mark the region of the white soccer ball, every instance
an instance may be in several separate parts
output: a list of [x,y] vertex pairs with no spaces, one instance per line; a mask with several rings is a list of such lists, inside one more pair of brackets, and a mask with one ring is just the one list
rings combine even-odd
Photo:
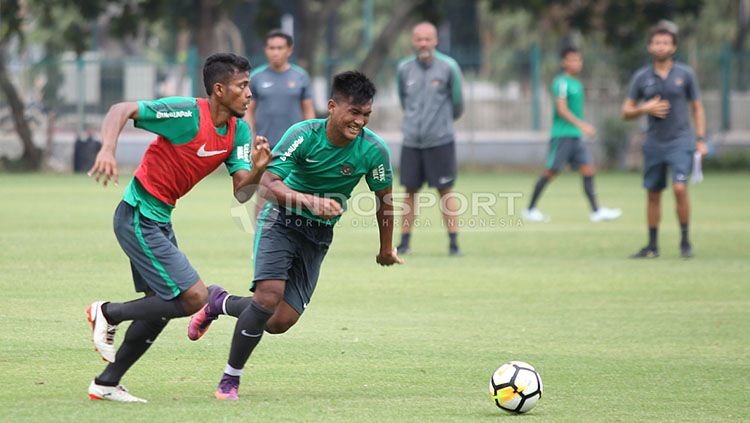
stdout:
[[489,385],[489,392],[495,404],[500,408],[508,412],[521,413],[527,412],[533,408],[542,395],[543,387],[541,377],[534,367],[527,363],[520,361],[510,361],[497,368],[491,378]]

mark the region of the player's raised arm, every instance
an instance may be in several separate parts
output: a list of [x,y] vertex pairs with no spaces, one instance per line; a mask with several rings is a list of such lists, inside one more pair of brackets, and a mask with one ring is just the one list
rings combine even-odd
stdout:
[[403,264],[404,260],[397,256],[397,252],[392,243],[394,219],[393,207],[392,188],[388,188],[381,190],[375,192],[378,208],[376,212],[376,216],[378,225],[380,242],[380,248],[379,253],[376,257],[377,263],[383,266],[390,266],[394,264]]
[[118,138],[128,119],[137,119],[139,110],[137,102],[122,102],[111,106],[104,118],[102,123],[101,132],[102,146],[97,156],[93,167],[89,170],[88,175],[94,177],[97,182],[104,176],[102,183],[105,187],[111,178],[116,186],[119,182],[119,178],[115,156],[117,142]]
[[261,177],[271,159],[271,152],[267,138],[262,136],[256,136],[251,146],[250,157],[252,167],[250,171],[242,170],[236,172],[232,174],[233,179],[234,195],[237,200],[242,203],[246,202],[252,197],[260,183]]

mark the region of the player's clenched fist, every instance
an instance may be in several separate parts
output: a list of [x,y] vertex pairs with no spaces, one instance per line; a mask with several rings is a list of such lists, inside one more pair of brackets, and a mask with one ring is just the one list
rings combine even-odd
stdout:
[[397,249],[395,248],[390,251],[382,252],[376,256],[376,262],[383,266],[390,266],[394,264],[403,264],[405,261],[397,255]]
[[339,202],[331,198],[317,197],[313,197],[311,203],[308,207],[313,214],[326,220],[330,220],[342,214],[343,210]]

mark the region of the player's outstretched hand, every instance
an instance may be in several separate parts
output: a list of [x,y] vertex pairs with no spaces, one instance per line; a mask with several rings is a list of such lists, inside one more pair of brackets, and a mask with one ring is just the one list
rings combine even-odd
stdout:
[[250,157],[253,168],[260,169],[265,169],[272,157],[269,143],[267,138],[263,136],[256,136],[252,143]]
[[394,264],[401,264],[405,263],[405,260],[399,257],[397,253],[397,249],[395,248],[388,253],[381,253],[376,256],[376,262],[382,266],[390,266]]
[[308,209],[314,214],[319,217],[326,220],[330,220],[342,214],[343,210],[339,202],[331,198],[329,198],[312,196],[311,204],[307,205]]
[[93,167],[88,172],[88,176],[93,176],[97,183],[103,178],[102,182],[103,186],[107,186],[108,182],[112,180],[115,186],[119,184],[119,177],[116,160],[113,152],[103,149],[97,154]]

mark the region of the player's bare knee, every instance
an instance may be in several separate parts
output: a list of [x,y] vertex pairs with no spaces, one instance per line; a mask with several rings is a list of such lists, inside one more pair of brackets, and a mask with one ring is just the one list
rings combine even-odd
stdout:
[[253,301],[260,306],[267,310],[271,311],[271,312],[275,311],[279,304],[283,298],[283,290],[280,291],[276,290],[270,290],[256,290],[255,294],[253,297]]
[[681,183],[677,183],[673,184],[673,190],[674,194],[678,197],[683,196],[687,194],[687,188],[685,184]]

